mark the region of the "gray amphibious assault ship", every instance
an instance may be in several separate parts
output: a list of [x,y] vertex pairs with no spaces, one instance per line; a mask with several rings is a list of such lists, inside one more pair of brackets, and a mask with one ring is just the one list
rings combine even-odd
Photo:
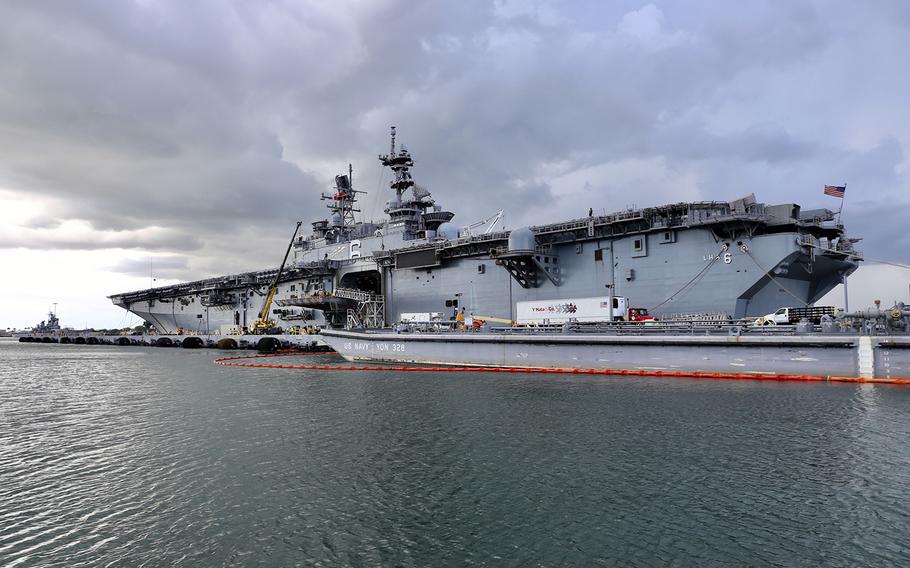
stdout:
[[[332,215],[313,223],[311,234],[294,238],[292,263],[281,274],[270,318],[286,329],[293,326],[342,327],[382,327],[421,314],[436,314],[443,319],[453,319],[456,309],[514,321],[517,302],[610,296],[628,298],[629,304],[650,309],[652,314],[720,314],[734,318],[763,315],[783,306],[812,305],[856,269],[862,258],[830,209],[803,210],[796,204],[765,205],[748,196],[731,202],[719,201],[679,203],[584,217],[543,225],[496,231],[492,223],[478,234],[468,228],[458,230],[451,222],[454,216],[412,179],[413,158],[404,146],[396,147],[394,126],[389,153],[378,158],[394,173],[383,221],[357,221],[357,194],[350,175],[337,175],[333,191],[322,195]],[[256,321],[278,268],[111,295],[112,301],[147,321],[162,333],[176,333],[180,329],[199,334],[218,333],[225,326],[248,328]]]

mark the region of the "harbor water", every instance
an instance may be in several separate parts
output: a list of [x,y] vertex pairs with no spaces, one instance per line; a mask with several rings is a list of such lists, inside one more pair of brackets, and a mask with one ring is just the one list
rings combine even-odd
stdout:
[[0,566],[740,566],[910,566],[910,388],[887,386],[474,373],[337,372],[219,367],[211,361],[224,352],[170,348],[25,344],[0,339]]

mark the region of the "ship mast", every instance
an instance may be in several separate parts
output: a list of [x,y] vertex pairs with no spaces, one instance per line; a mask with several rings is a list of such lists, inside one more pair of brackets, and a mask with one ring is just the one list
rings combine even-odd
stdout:
[[410,173],[410,168],[414,165],[411,156],[403,145],[400,152],[396,152],[396,126],[391,126],[391,134],[390,153],[385,156],[380,155],[379,159],[383,165],[389,167],[394,173],[395,179],[390,182],[390,186],[396,193],[396,203],[402,204],[402,195],[405,191],[414,186],[414,182]]
[[[404,240],[418,238],[435,238],[438,227],[453,218],[454,214],[437,206],[429,191],[425,188],[418,185],[413,181],[410,170],[414,163],[408,150],[402,145],[396,151],[396,126],[391,126],[390,154],[379,157],[380,162],[392,170],[394,177],[389,186],[395,191],[395,199],[388,202],[385,212],[389,215],[390,223],[405,226]],[[410,195],[404,195],[410,189]]]
[[342,242],[346,240],[351,230],[356,223],[354,213],[361,211],[355,207],[357,200],[356,194],[364,192],[353,189],[352,181],[353,177],[353,166],[349,163],[349,175],[336,175],[334,191],[330,193],[321,193],[321,200],[328,201],[326,206],[333,214],[329,231],[335,235],[335,242]]

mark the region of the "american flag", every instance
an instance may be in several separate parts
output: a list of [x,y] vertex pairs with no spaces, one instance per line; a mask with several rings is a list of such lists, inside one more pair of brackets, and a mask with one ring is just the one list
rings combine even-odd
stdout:
[[843,199],[845,194],[846,186],[825,185],[823,194]]

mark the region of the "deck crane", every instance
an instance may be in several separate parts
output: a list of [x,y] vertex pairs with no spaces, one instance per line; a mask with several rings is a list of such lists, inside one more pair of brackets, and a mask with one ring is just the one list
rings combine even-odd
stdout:
[[487,226],[481,234],[484,235],[491,233],[496,225],[504,215],[504,210],[500,209],[497,213],[490,217],[462,227],[461,230],[461,236],[474,236],[473,230],[482,227],[485,225]]
[[282,274],[295,239],[303,221],[297,221],[295,229],[281,264],[268,290],[264,304],[257,321],[253,324],[251,332],[255,334],[264,334],[275,328],[275,323],[267,318],[268,317],[272,302],[277,291],[279,281]]

